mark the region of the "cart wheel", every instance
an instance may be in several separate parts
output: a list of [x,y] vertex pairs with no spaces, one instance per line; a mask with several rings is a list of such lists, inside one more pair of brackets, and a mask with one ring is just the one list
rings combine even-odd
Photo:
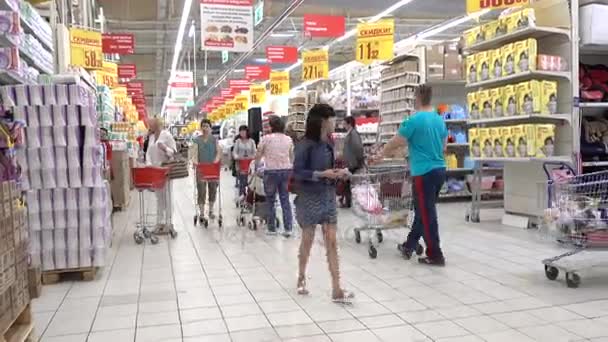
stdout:
[[172,239],[174,239],[178,236],[178,232],[176,230],[172,229],[171,229],[169,233]]
[[154,245],[155,245],[159,242],[159,238],[155,235],[151,235],[150,238],[150,242]]
[[559,270],[555,267],[547,265],[545,265],[545,273],[546,277],[550,280],[556,280],[559,274]]
[[218,227],[221,228],[222,228],[223,224],[223,221],[221,217],[218,219]]
[[581,280],[577,273],[569,272],[567,273],[566,274],[566,282],[568,287],[571,288],[578,288],[580,284]]
[[143,243],[144,239],[143,236],[142,236],[136,232],[136,233],[133,234],[133,236],[135,243],[139,245]]
[[383,233],[379,230],[377,230],[376,233],[377,238],[378,242],[378,243],[382,243],[383,241]]
[[355,233],[355,239],[356,243],[361,243],[361,236],[360,231],[356,230]]
[[377,249],[372,245],[371,244],[368,251],[370,258],[375,259],[376,259],[377,255]]
[[424,249],[422,245],[418,244],[416,247],[416,251],[415,251],[418,256],[420,256],[424,253]]
[[467,213],[465,216],[465,222],[470,222],[470,215]]
[[146,239],[151,237],[152,234],[151,233],[148,229],[143,229],[142,233],[144,238],[146,238]]
[[480,223],[480,219],[479,214],[475,214],[471,216],[471,222],[478,223]]
[[203,218],[201,221],[202,224],[204,228],[208,228],[209,222],[207,218]]
[[248,228],[249,230],[253,230],[254,228],[254,223],[250,222],[248,222]]
[[195,227],[198,223],[198,215],[195,215],[193,219],[194,223],[194,225]]

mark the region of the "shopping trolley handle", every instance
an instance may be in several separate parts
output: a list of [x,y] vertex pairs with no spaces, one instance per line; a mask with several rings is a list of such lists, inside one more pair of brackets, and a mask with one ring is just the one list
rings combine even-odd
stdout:
[[549,161],[543,163],[543,169],[546,175],[548,180],[552,180],[552,176],[550,171],[551,171],[556,168],[559,169],[565,169],[571,172],[573,176],[577,174],[576,173],[574,169],[568,163],[555,161]]

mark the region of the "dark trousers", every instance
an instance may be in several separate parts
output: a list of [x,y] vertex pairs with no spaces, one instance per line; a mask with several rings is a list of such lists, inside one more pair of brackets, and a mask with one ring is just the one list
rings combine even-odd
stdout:
[[237,185],[239,189],[239,195],[242,196],[246,194],[246,190],[248,183],[248,176],[245,172],[245,174],[240,173],[237,173]]
[[414,251],[421,237],[423,238],[426,246],[426,254],[429,259],[440,259],[444,257],[440,245],[436,205],[439,193],[446,179],[446,172],[445,168],[437,168],[423,175],[412,177],[413,181],[413,197],[415,209],[415,217],[412,229],[407,238],[405,245],[406,249]]

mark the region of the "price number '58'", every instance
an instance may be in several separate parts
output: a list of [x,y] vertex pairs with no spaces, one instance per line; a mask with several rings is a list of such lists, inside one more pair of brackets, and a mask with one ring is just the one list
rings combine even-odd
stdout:
[[85,67],[90,68],[98,68],[102,67],[102,63],[101,54],[99,57],[95,51],[85,51],[84,55],[85,57]]

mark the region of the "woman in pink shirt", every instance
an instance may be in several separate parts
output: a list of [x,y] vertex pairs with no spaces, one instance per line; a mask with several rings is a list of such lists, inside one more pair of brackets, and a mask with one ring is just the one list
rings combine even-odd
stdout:
[[284,134],[285,125],[282,119],[277,116],[272,116],[268,119],[271,130],[271,134],[265,135],[259,145],[256,156],[258,161],[263,158],[265,163],[264,180],[264,186],[266,194],[266,200],[269,206],[269,210],[267,220],[268,224],[267,231],[268,235],[273,235],[277,234],[275,204],[276,195],[278,192],[283,214],[284,230],[283,236],[290,237],[292,233],[292,211],[289,199],[288,184],[292,168],[293,154],[293,143],[291,138]]

